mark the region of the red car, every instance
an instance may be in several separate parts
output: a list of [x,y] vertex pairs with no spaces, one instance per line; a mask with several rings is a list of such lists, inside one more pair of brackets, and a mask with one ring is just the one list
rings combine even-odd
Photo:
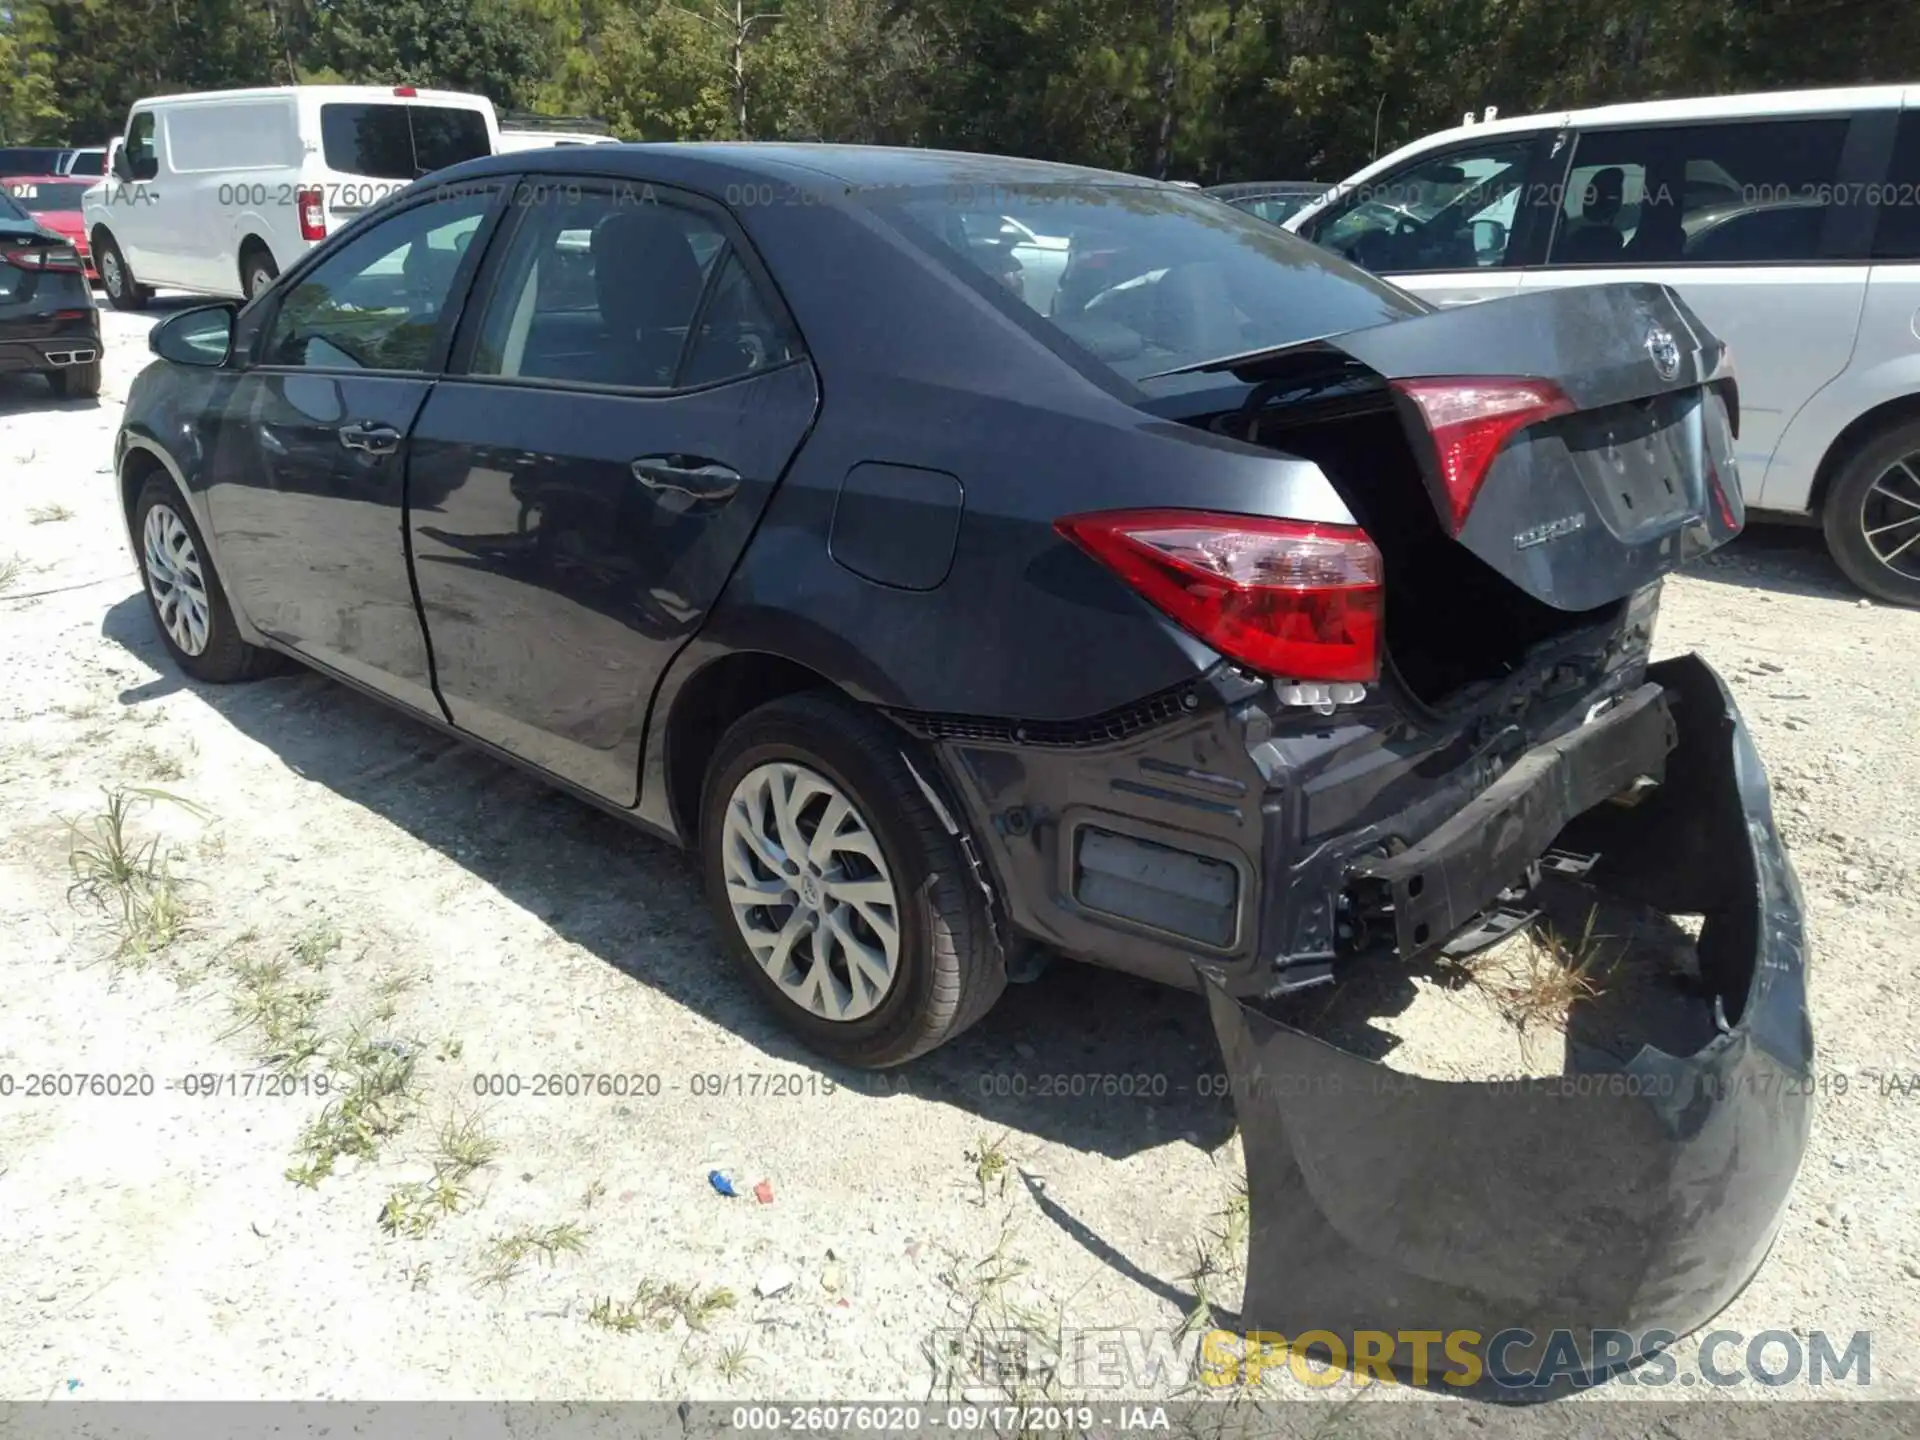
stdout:
[[97,283],[98,278],[87,240],[87,233],[82,211],[82,198],[88,188],[98,182],[91,178],[46,175],[42,176],[10,176],[0,182],[0,188],[39,224],[67,238],[79,254],[89,283]]

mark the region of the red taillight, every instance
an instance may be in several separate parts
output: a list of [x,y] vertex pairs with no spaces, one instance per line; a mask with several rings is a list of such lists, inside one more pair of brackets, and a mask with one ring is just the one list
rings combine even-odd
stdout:
[[308,241],[316,241],[326,238],[326,223],[323,200],[323,191],[316,187],[297,190],[296,197],[299,222],[302,239]]
[[79,272],[83,268],[79,252],[68,246],[49,246],[42,248],[4,251],[0,253],[0,260],[24,270],[63,272]]
[[1384,597],[1380,553],[1359,528],[1196,511],[1158,509],[1098,513],[1060,519],[1055,528],[1109,567],[1153,605],[1222,654],[1265,674],[1288,679],[1368,682],[1377,678]]
[[1392,387],[1414,403],[1434,441],[1449,508],[1445,517],[1453,534],[1458,534],[1497,452],[1516,432],[1548,418],[1572,412],[1575,407],[1558,386],[1549,381],[1534,379],[1461,377],[1395,380]]
[[392,93],[397,97],[408,98],[417,98],[417,88],[413,86],[395,86]]

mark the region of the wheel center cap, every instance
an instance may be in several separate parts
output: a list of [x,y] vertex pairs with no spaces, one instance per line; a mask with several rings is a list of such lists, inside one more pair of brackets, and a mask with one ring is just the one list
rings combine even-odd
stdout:
[[806,907],[817,909],[820,903],[820,894],[819,887],[814,877],[809,874],[803,874],[799,881],[799,894]]

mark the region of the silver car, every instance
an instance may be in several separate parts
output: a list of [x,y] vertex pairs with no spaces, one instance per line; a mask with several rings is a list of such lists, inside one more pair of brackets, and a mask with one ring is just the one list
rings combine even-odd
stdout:
[[1423,138],[1368,166],[1287,221],[1287,226],[1442,306],[1570,285],[1645,279],[1672,285],[1737,356],[1740,391],[1738,457],[1743,488],[1757,516],[1821,525],[1839,567],[1866,592],[1889,602],[1920,606],[1920,86],[1883,86],[1644,103],[1470,124]]

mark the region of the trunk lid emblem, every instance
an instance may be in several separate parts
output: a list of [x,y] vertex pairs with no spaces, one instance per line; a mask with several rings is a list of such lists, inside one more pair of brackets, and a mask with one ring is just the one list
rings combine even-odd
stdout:
[[1587,515],[1582,512],[1569,515],[1523,530],[1514,536],[1515,549],[1527,549],[1584,529],[1587,522]]
[[1680,349],[1672,334],[1664,328],[1656,326],[1648,331],[1643,343],[1661,380],[1674,380],[1679,372],[1681,361]]

